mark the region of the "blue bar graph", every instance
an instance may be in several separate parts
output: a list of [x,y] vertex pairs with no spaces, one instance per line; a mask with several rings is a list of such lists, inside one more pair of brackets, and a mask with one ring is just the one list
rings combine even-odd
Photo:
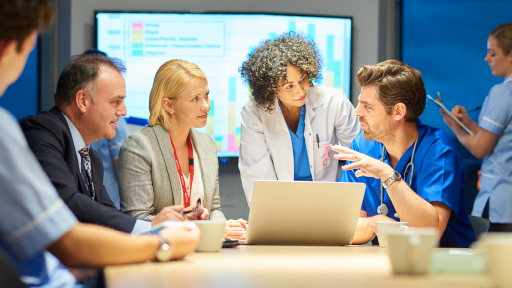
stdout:
[[327,35],[327,39],[326,60],[326,70],[328,73],[331,72],[332,78],[332,86],[336,88],[341,88],[341,61],[335,61],[334,58],[334,36],[332,35]]
[[315,24],[308,24],[308,28],[307,32],[310,38],[314,41],[315,41]]
[[327,71],[333,71],[332,63],[334,59],[334,36],[332,35],[327,35],[327,40],[326,59],[326,67]]
[[228,101],[231,102],[236,102],[236,77],[229,77],[229,96]]
[[332,62],[333,74],[333,87],[340,88],[341,86],[341,61],[334,61]]
[[291,31],[296,31],[296,21],[289,21],[289,25],[288,30]]

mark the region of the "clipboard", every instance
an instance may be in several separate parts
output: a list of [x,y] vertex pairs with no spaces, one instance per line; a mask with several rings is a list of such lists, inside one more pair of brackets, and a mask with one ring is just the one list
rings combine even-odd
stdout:
[[446,113],[461,127],[469,134],[473,136],[474,136],[474,133],[471,131],[457,118],[447,109],[441,101],[439,93],[438,92],[438,97],[435,99],[429,95],[427,93],[427,97],[438,106]]

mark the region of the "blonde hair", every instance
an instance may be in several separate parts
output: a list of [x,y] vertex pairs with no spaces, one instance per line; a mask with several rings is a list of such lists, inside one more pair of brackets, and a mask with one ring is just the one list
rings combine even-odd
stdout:
[[498,41],[498,45],[502,51],[505,55],[509,55],[511,50],[512,50],[512,23],[506,23],[500,25],[492,31],[492,32],[488,35],[493,37]]
[[170,128],[170,116],[163,106],[163,99],[167,98],[171,100],[175,99],[185,88],[189,81],[195,78],[199,78],[208,81],[203,71],[195,64],[184,60],[174,59],[163,64],[158,70],[156,74],[150,95],[149,104],[150,115],[149,120],[149,125],[152,126],[161,125],[168,129]]

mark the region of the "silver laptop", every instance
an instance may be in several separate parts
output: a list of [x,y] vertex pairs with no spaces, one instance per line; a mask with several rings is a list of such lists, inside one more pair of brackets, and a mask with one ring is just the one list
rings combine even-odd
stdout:
[[256,181],[248,219],[248,229],[245,244],[278,245],[322,245],[326,246],[341,245],[347,245],[352,243],[357,222],[362,203],[366,185],[361,183],[280,181]]

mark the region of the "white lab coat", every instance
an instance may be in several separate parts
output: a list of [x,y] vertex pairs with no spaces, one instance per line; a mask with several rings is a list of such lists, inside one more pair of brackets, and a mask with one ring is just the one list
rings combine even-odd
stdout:
[[[251,204],[254,185],[257,180],[294,180],[294,163],[292,143],[288,128],[276,98],[273,112],[269,113],[257,107],[254,101],[249,101],[241,111],[241,135],[239,165],[242,182],[248,204]],[[332,157],[334,152],[329,149],[331,163],[326,169],[322,165],[321,160],[326,152],[323,144],[329,143],[335,145],[339,143],[349,148],[353,140],[360,131],[359,118],[353,115],[354,108],[347,96],[342,90],[317,84],[309,89],[306,99],[306,107],[304,137],[313,181],[320,181],[335,182],[337,175],[338,161]],[[317,143],[317,133],[319,138],[319,143]]]

